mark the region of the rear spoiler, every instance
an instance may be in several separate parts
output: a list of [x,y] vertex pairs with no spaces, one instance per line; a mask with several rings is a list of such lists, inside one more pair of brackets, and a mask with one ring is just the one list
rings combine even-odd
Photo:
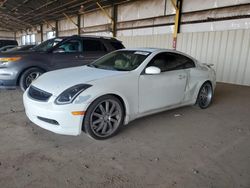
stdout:
[[210,64],[204,63],[202,64],[205,65],[211,68],[213,65],[214,67],[214,64]]

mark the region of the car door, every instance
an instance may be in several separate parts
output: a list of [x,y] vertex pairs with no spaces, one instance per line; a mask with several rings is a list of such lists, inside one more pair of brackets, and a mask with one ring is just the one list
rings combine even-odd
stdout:
[[146,67],[153,66],[157,67],[161,69],[161,73],[154,75],[150,75],[142,73],[139,78],[139,113],[145,113],[154,110],[172,106],[181,103],[184,97],[184,94],[187,82],[188,72],[180,66],[182,63],[178,61],[178,56],[170,53],[165,52],[156,55],[148,64]]
[[84,64],[88,64],[91,63],[97,59],[108,53],[106,48],[102,41],[103,40],[101,40],[97,38],[84,38],[83,41],[83,48]]
[[51,65],[52,65],[52,69],[58,69],[77,66],[84,65],[84,61],[83,46],[82,39],[80,38],[73,38],[64,42],[52,50],[54,51],[51,52],[52,56]]

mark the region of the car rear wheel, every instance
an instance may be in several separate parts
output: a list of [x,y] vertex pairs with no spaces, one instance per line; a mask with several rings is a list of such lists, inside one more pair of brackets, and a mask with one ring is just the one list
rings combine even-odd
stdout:
[[197,104],[201,109],[205,109],[206,108],[211,104],[213,95],[213,90],[212,86],[209,82],[205,82],[201,87],[197,98]]
[[94,101],[89,107],[84,118],[84,129],[87,134],[91,137],[98,140],[103,140],[111,137],[117,134],[124,120],[124,109],[122,104],[119,99],[111,95],[107,95],[99,98]]
[[19,83],[21,89],[24,91],[28,88],[30,84],[42,74],[45,72],[41,69],[37,68],[31,68],[27,70],[21,75]]

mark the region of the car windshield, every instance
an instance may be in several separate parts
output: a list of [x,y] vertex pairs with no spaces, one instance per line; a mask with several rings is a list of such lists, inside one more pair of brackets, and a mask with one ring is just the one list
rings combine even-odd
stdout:
[[32,47],[32,51],[39,51],[43,52],[48,51],[48,50],[56,45],[64,39],[61,38],[53,38],[55,39],[50,39],[46,41],[43,42],[37,46],[36,45],[33,49]]
[[110,70],[125,71],[131,71],[137,68],[150,54],[150,52],[140,51],[131,50],[131,51],[126,50],[123,51],[118,51],[108,54],[102,58],[89,65],[91,67]]

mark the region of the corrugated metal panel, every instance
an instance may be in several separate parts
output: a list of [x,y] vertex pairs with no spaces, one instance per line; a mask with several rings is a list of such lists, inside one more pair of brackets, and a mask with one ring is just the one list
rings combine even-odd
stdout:
[[68,19],[64,19],[59,21],[58,23],[58,27],[59,31],[65,31],[74,29],[78,28],[71,22],[74,21],[74,23],[77,23],[77,17],[71,17],[72,21]]
[[14,32],[11,32],[7,31],[9,32],[5,31],[0,31],[0,39],[8,39],[6,38],[11,39],[9,38],[13,39],[14,37]]
[[131,2],[118,6],[118,13],[119,11],[118,18],[118,22],[123,21],[124,21],[147,18],[151,17],[164,15],[164,12],[165,0],[153,0],[155,1],[149,0],[142,0],[144,1],[139,1]]
[[193,11],[202,10],[216,8],[229,6],[243,4],[249,3],[249,0],[203,0],[202,3],[198,3],[197,0],[185,0],[183,3],[183,12],[191,12]]
[[[81,19],[82,21],[81,26],[85,25],[83,26],[85,27],[94,26],[99,25],[111,23],[111,20],[106,16],[105,16],[101,10],[98,10],[98,11],[87,13],[83,15],[82,15]],[[111,8],[106,8],[105,10],[110,16],[111,14]]]
[[[243,85],[250,85],[250,29],[242,29],[240,30],[223,31],[209,32],[204,32],[182,33],[178,34],[177,49],[194,57],[203,63],[213,63],[217,73],[217,81],[218,81]],[[123,41],[123,42],[126,47],[149,47],[172,48],[172,35],[167,34],[165,35],[159,35],[137,36],[130,37],[128,36],[122,36],[118,38]]]
[[118,36],[119,40],[123,41],[123,43],[127,48],[140,47],[150,47],[167,48],[171,48],[172,44],[172,36],[171,34],[168,34],[164,35],[156,35],[138,36],[131,36],[133,37],[127,36],[120,36],[119,38]]
[[62,36],[66,36],[77,35],[78,34],[78,30],[76,29],[70,29],[72,30],[59,31],[59,34],[57,35]]

